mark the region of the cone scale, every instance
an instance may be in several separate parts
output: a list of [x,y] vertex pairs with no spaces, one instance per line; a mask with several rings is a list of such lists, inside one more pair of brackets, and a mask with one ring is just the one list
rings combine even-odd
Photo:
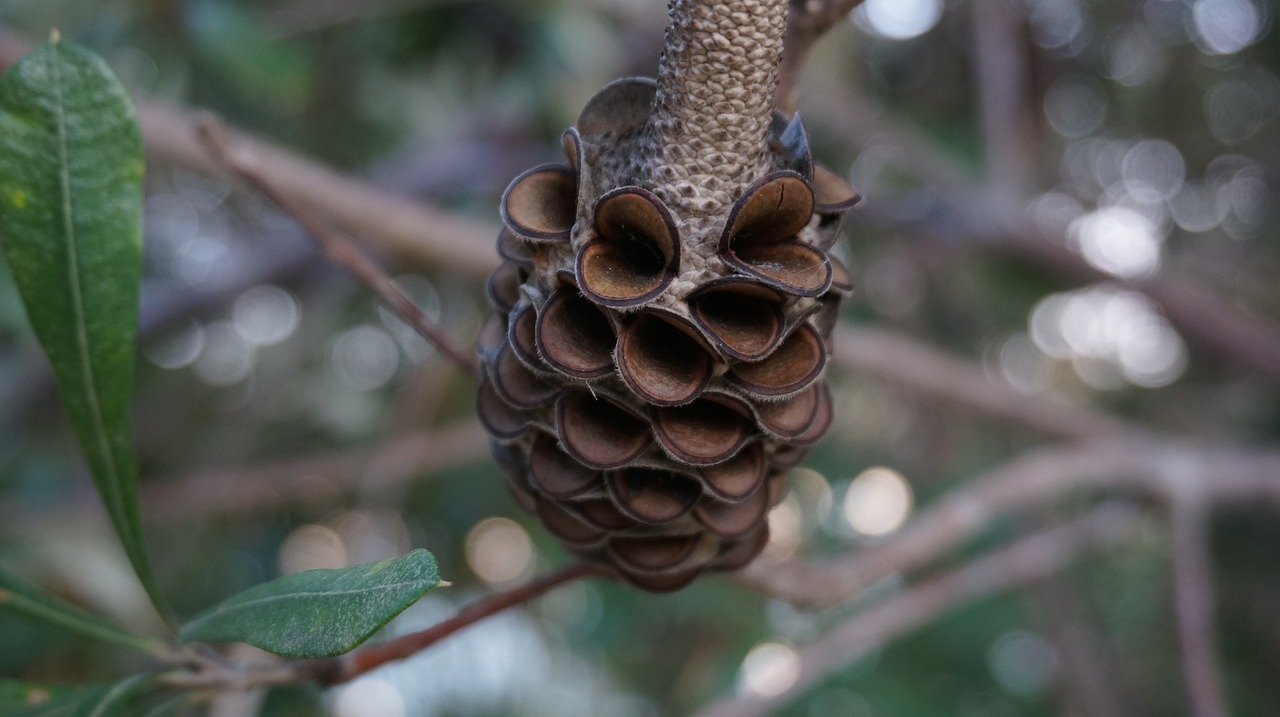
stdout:
[[772,110],[786,18],[787,0],[739,0],[728,2],[672,2],[659,77],[619,79],[597,92],[562,138],[568,163],[533,168],[514,179],[501,201],[504,228],[497,245],[504,262],[487,284],[495,310],[477,344],[484,374],[476,406],[513,493],[570,552],[647,591],[678,590],[704,572],[737,569],[751,561],[768,542],[767,510],[781,497],[787,473],[832,423],[831,399],[823,380],[829,335],[840,300],[850,291],[848,270],[826,252],[837,239],[840,218],[859,197],[838,175],[813,162],[803,125]]

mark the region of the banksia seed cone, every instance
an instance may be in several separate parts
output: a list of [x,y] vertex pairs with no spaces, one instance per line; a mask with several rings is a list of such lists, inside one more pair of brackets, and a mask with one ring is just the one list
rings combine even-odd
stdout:
[[786,0],[742,0],[718,4],[675,2],[658,82],[636,78],[615,81],[592,98],[562,139],[569,164],[533,168],[513,180],[502,200],[503,229],[497,244],[504,262],[489,279],[488,293],[497,310],[478,341],[484,376],[476,405],[514,494],[572,553],[654,592],[679,589],[705,570],[733,570],[752,560],[768,541],[766,514],[781,492],[786,473],[831,424],[831,397],[821,377],[840,299],[851,290],[849,272],[826,251],[836,241],[841,216],[859,199],[847,182],[812,161],[804,125],[771,111]]

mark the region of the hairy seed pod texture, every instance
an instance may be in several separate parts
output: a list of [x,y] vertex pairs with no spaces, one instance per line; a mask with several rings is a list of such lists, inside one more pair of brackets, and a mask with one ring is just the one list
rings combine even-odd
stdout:
[[476,405],[515,496],[566,548],[583,559],[648,591],[682,588],[703,571],[737,569],[755,557],[768,541],[767,512],[781,494],[787,473],[832,423],[832,400],[822,377],[839,302],[852,289],[848,270],[827,252],[838,237],[840,219],[859,197],[840,176],[813,162],[803,124],[772,110],[788,0],[672,1],[658,80],[631,77],[611,83],[594,96],[562,138],[568,164],[536,167],[515,178],[502,198],[503,230],[497,241],[503,263],[490,278],[487,291],[496,309],[478,341],[484,376]]

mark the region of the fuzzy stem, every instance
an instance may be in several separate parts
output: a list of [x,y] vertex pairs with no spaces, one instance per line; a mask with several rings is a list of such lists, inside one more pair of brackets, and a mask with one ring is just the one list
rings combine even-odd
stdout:
[[769,169],[768,135],[786,26],[788,0],[671,0],[663,54],[660,62],[657,95],[648,130],[652,146],[648,169],[655,192],[669,204],[685,213],[708,214],[719,212],[739,195],[744,187]]

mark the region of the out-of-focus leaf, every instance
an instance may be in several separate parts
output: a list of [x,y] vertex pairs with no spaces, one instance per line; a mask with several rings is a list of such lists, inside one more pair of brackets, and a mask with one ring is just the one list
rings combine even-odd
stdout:
[[126,91],[100,57],[56,36],[21,60],[0,79],[0,241],[34,331],[49,358],[66,407],[102,499],[133,566],[156,606],[162,606],[143,544],[137,504],[137,470],[128,408],[132,389],[140,277],[143,155],[136,115]]
[[182,641],[246,642],[275,654],[304,658],[327,657],[347,652],[360,644],[394,617],[441,583],[435,557],[426,550],[418,549],[398,558],[341,569],[318,569],[287,575],[234,596],[211,610],[197,617],[180,630]]
[[8,717],[114,717],[126,714],[124,710],[148,680],[149,675],[137,675],[115,683],[102,685],[43,685],[0,679],[0,713]]
[[79,635],[151,653],[161,653],[164,648],[163,643],[128,632],[104,620],[69,606],[41,592],[35,587],[23,581],[0,568],[0,610],[14,612]]

